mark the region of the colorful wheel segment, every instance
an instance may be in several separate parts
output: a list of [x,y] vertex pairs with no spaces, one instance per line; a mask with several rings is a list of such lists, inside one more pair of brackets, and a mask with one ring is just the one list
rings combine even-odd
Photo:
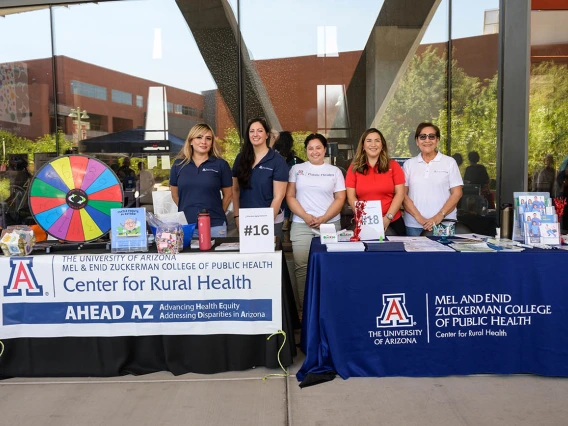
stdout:
[[106,234],[111,229],[110,208],[121,208],[123,204],[123,193],[120,181],[113,171],[104,163],[95,158],[81,155],[68,155],[54,159],[42,167],[33,178],[30,186],[29,203],[32,214],[39,225],[48,233],[58,239],[70,242],[85,242],[95,240]]

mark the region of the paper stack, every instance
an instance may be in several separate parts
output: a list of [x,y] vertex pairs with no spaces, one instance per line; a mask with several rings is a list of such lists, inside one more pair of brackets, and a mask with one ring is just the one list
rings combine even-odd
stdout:
[[360,252],[365,251],[365,247],[364,243],[360,242],[339,242],[335,243],[326,245],[328,252]]

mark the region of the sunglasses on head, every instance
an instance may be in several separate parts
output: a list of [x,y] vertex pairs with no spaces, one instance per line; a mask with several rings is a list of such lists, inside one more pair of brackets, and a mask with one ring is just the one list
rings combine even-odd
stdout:
[[435,140],[437,138],[436,134],[420,134],[419,137],[420,140],[426,140],[427,137],[430,140]]

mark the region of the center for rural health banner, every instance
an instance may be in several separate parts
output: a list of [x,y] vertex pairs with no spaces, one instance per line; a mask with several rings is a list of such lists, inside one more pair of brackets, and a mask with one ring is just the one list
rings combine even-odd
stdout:
[[0,338],[34,337],[204,334],[269,334],[281,329],[281,252],[258,254],[182,254],[174,255],[152,254],[94,254],[17,257],[0,257]]

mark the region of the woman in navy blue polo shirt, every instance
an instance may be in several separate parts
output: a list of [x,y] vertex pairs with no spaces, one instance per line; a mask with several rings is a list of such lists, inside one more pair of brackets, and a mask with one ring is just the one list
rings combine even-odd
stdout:
[[[196,124],[190,130],[184,146],[173,165],[170,174],[170,187],[173,200],[178,205],[178,211],[183,211],[189,223],[196,223],[198,212],[202,209],[207,209],[210,215],[212,237],[227,237],[227,222],[225,212],[232,199],[232,178],[230,166],[220,155],[220,150],[211,127],[206,124]],[[194,237],[198,232],[196,227]]]
[[233,204],[236,223],[238,228],[239,208],[274,208],[274,235],[281,238],[284,213],[281,207],[286,191],[288,176],[288,167],[284,158],[279,154],[268,147],[268,140],[270,136],[270,130],[265,120],[260,118],[256,118],[249,121],[244,143],[241,151],[236,158],[233,167]]

